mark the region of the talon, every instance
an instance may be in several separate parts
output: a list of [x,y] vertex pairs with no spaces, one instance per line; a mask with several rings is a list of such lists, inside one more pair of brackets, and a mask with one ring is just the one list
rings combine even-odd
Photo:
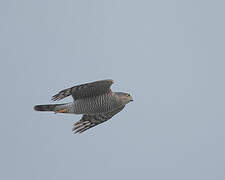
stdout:
[[67,113],[69,111],[66,109],[62,109],[60,110],[56,110],[55,113]]

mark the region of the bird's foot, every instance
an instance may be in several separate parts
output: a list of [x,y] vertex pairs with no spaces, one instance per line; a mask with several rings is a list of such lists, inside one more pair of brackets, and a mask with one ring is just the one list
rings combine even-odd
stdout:
[[67,113],[68,111],[68,109],[63,109],[59,110],[56,110],[55,113]]

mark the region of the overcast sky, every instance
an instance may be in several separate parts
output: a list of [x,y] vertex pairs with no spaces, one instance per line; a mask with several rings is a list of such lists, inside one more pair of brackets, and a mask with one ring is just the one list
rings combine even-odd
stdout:
[[[225,65],[225,20],[225,1],[195,0],[184,1],[180,0],[143,1],[121,0],[67,0],[63,1],[49,0],[0,0],[0,72],[1,90],[0,97],[1,101],[0,152],[0,179],[45,180],[70,180],[74,179],[87,180],[143,179],[164,180],[225,180]],[[72,135],[72,124],[80,119],[80,115],[72,115],[36,112],[32,109],[35,104],[50,103],[51,96],[63,89],[78,84],[109,78],[116,82],[112,87],[113,91],[129,92],[134,97],[134,102],[128,104],[124,110],[109,121],[89,130],[82,134]],[[73,101],[70,97],[61,102]]]

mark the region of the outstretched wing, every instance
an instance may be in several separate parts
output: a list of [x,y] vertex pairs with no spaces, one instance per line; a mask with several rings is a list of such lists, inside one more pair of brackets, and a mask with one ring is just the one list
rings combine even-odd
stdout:
[[113,116],[121,111],[125,106],[121,106],[118,108],[113,110],[113,111],[105,113],[98,114],[92,115],[83,115],[81,120],[80,120],[74,124],[74,128],[71,130],[76,132],[73,133],[81,133],[95,126],[108,120],[113,117]]
[[61,91],[57,94],[52,97],[52,100],[55,101],[60,100],[71,95],[72,95],[73,99],[75,100],[83,98],[91,97],[96,96],[103,94],[104,94],[111,91],[110,88],[113,83],[113,80],[99,80],[101,81],[96,81],[91,83],[87,83],[85,84],[79,85],[69,88],[65,89]]

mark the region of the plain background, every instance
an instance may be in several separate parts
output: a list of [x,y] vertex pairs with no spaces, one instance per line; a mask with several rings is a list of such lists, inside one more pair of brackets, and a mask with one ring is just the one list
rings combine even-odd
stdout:
[[[1,179],[43,180],[80,179],[102,180],[129,179],[178,180],[225,180],[225,85],[224,81],[225,73],[225,40],[224,1],[194,0],[183,1],[181,0],[139,1],[125,0],[79,0],[67,0],[63,1],[53,0],[0,0],[0,70],[1,92],[0,159]],[[81,118],[77,115],[72,115],[34,112],[33,108],[34,104],[51,103],[50,99],[52,95],[65,88],[78,84],[108,78],[114,79],[113,91],[130,92],[135,101],[128,104],[124,110],[109,121],[98,126],[80,135],[71,135],[72,124]],[[62,102],[72,101],[71,97]]]

